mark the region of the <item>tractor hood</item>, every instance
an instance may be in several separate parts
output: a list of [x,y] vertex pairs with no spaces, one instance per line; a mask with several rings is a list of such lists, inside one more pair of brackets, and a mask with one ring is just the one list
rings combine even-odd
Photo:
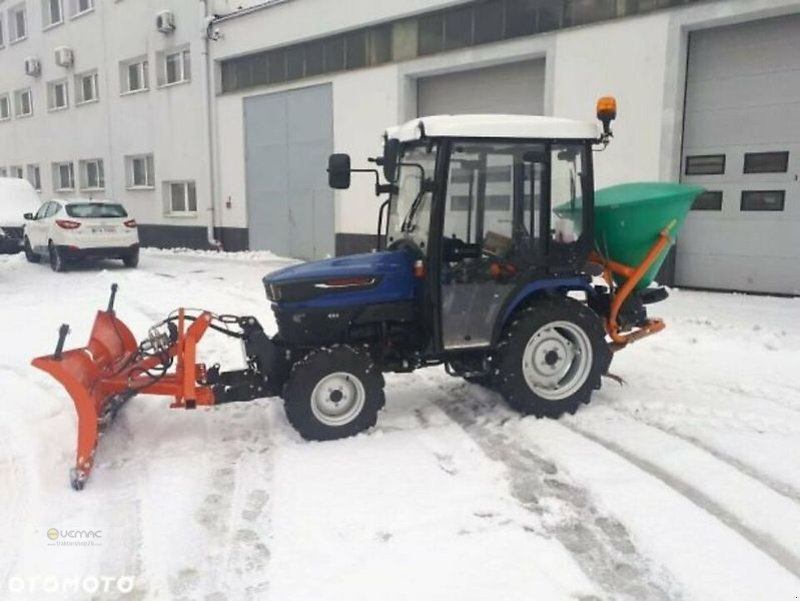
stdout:
[[311,308],[319,308],[402,301],[412,299],[414,295],[415,285],[413,274],[413,257],[405,251],[381,251],[323,260],[288,267],[269,274],[263,280],[268,299],[280,305],[293,305]]

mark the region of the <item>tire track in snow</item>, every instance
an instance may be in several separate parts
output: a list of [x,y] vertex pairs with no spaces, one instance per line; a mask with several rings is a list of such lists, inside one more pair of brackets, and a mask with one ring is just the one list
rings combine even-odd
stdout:
[[556,423],[589,440],[624,459],[649,475],[659,480],[720,521],[796,577],[800,579],[800,559],[772,537],[745,524],[734,514],[703,491],[652,462],[629,451],[616,443],[589,431],[573,421],[562,420]]
[[627,416],[645,425],[656,429],[666,434],[677,438],[695,446],[753,479],[775,492],[800,505],[800,490],[789,484],[775,479],[761,472],[737,458],[693,436],[681,432],[677,427],[664,425],[650,419],[626,407],[617,407],[607,406],[611,411]]
[[623,524],[611,516],[601,513],[592,502],[588,492],[561,476],[556,465],[538,456],[504,431],[508,424],[518,420],[518,416],[501,408],[498,400],[478,399],[476,395],[465,395],[459,386],[440,384],[439,389],[447,393],[448,399],[439,398],[434,403],[470,436],[490,459],[502,463],[507,470],[511,493],[521,506],[534,513],[546,516],[553,501],[558,505],[558,516],[555,521],[548,523],[548,533],[556,538],[570,553],[587,576],[614,601],[628,599],[636,601],[678,599],[683,598],[676,586],[665,572],[655,570],[648,560],[638,552]]

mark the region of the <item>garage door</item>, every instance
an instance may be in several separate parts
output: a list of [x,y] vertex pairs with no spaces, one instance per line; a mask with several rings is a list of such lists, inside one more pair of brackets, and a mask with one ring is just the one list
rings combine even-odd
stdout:
[[334,254],[334,195],[327,183],[327,159],[333,148],[332,95],[330,84],[245,98],[244,107],[248,224],[250,249],[269,250],[282,255],[305,259],[323,258]]
[[527,114],[544,114],[545,60],[537,60],[513,63],[494,67],[478,69],[425,78],[418,80],[418,116],[445,114],[492,113]]
[[778,293],[800,293],[800,102],[800,14],[692,33],[690,37],[682,177],[687,182],[699,184],[707,189],[692,211],[678,244],[676,278],[679,285]]

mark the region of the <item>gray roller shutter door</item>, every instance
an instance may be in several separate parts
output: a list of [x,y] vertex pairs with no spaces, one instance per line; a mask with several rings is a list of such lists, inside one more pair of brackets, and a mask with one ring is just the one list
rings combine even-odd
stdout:
[[544,111],[545,60],[532,60],[418,79],[418,116],[442,114],[497,113],[542,115]]
[[[722,194],[722,210],[692,211],[678,243],[676,280],[679,285],[776,293],[800,293],[800,80],[800,14],[691,33],[690,39],[682,175],[682,180]],[[786,171],[769,173],[745,173],[745,156],[749,153],[787,153]],[[725,157],[724,173],[703,175],[686,174],[687,160],[706,155]],[[783,211],[744,211],[741,207],[743,193],[747,199],[768,190],[774,199],[783,194]]]
[[327,158],[333,150],[332,92],[330,84],[250,97],[244,99],[247,201],[249,245],[252,250],[269,250],[281,255],[310,260],[332,256],[334,252],[334,195],[327,183]]

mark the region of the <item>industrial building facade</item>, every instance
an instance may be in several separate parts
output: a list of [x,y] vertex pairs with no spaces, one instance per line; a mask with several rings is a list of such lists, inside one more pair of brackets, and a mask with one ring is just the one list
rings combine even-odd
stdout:
[[[102,120],[57,126],[55,116],[83,112],[83,101],[65,112],[51,111],[42,104],[60,96],[57,77],[48,72],[34,85],[34,117],[17,119],[14,110],[25,105],[25,72],[10,83],[5,73],[9,52],[22,71],[25,56],[9,38],[16,2],[0,3],[6,47],[0,51],[0,167],[28,176],[27,166],[39,163],[43,194],[51,192],[47,178],[70,178],[61,156],[74,158],[75,195],[98,169],[95,158],[104,157],[105,194],[120,196],[143,224],[144,237],[159,245],[201,245],[217,239],[228,249],[263,249],[307,259],[371,249],[379,205],[369,177],[355,177],[351,190],[334,192],[326,186],[326,156],[331,152],[349,152],[358,167],[380,152],[383,129],[417,116],[446,113],[528,113],[592,120],[597,96],[616,95],[620,108],[613,145],[596,156],[595,173],[599,187],[632,180],[679,180],[702,185],[709,191],[699,199],[679,240],[670,278],[677,285],[794,294],[800,291],[800,106],[800,0],[381,0],[290,0],[219,2],[145,2],[96,0],[106,26],[125,11],[140,14],[141,48],[112,52],[94,85],[111,98]],[[76,64],[65,81],[80,91],[88,64],[78,62],[82,40],[74,38]],[[166,34],[154,28],[155,16],[166,9],[175,13],[177,29]],[[32,47],[49,56],[57,43],[45,27]],[[149,76],[149,91],[128,94],[125,87]],[[45,119],[32,137],[20,131],[39,114]],[[182,71],[191,79],[181,87],[163,83]],[[141,191],[129,186],[131,178],[148,183]],[[3,121],[3,93],[7,93],[9,119]],[[27,0],[33,13],[49,3]],[[68,153],[77,140],[88,146]],[[16,129],[11,147],[5,132]],[[90,147],[101,140],[108,150]]]

